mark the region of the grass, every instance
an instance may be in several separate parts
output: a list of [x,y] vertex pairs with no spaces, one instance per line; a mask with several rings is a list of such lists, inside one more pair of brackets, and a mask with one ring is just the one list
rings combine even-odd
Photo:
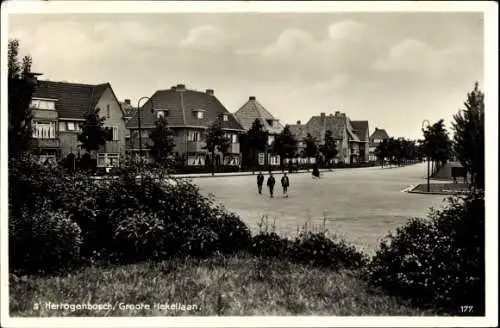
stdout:
[[[10,315],[23,317],[72,316],[205,316],[226,315],[230,316],[253,315],[321,315],[344,316],[381,315],[401,315],[418,316],[435,314],[409,306],[400,300],[385,295],[379,291],[370,289],[357,273],[352,271],[334,271],[293,264],[286,261],[264,259],[242,255],[227,257],[217,256],[206,260],[178,259],[162,262],[149,262],[118,266],[94,266],[63,276],[40,277],[36,276],[10,277]],[[114,309],[68,311],[45,309],[44,302],[77,304],[82,303],[101,304],[110,303]],[[193,305],[192,310],[164,310],[152,308],[154,303],[179,304],[175,307]],[[151,309],[119,309],[119,302],[131,304],[149,304]],[[33,309],[35,303],[43,304],[37,310]]]
[[[451,195],[462,192],[468,192],[469,185],[465,183],[429,183],[429,192],[434,193],[450,194]],[[427,184],[418,184],[411,192],[427,192]]]

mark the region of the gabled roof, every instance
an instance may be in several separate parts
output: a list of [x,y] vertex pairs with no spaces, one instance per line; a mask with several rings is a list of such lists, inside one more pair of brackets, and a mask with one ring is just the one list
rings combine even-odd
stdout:
[[111,88],[110,83],[105,83],[96,85],[62,82],[43,80],[39,80],[33,93],[32,98],[43,98],[56,99],[55,107],[59,117],[64,118],[83,119],[90,109],[94,109],[97,103],[107,88]]
[[370,137],[370,140],[379,139],[388,139],[389,137],[385,129],[381,129],[375,128],[375,130]]
[[[152,107],[155,111],[160,110],[167,110],[166,117],[170,127],[197,127],[206,128],[222,114],[228,115],[228,121],[222,121],[222,127],[225,129],[243,130],[242,126],[236,119],[222,104],[214,95],[198,91],[185,89],[183,85],[179,85],[170,89],[156,91],[150,98],[141,108],[141,127],[148,128],[154,127],[156,120],[156,114],[151,111]],[[135,112],[127,124],[127,128],[138,128],[137,115]],[[194,112],[200,110],[205,113],[203,119],[197,119]]]
[[319,141],[317,142],[322,142],[325,133],[329,130],[332,132],[332,137],[335,139],[342,139],[344,135],[344,131],[346,127],[345,117],[341,116],[335,116],[331,115],[324,115],[312,116],[309,120],[303,127],[299,129],[299,132],[296,139],[302,139],[306,137],[308,133]]
[[[263,126],[265,131],[273,134],[281,133],[284,128],[282,124],[264,107],[257,101],[255,97],[251,96],[247,102],[239,109],[235,113],[235,115],[241,124],[244,129],[248,131],[252,126],[253,122],[258,118]],[[273,127],[268,123],[268,119],[269,120],[273,121]]]
[[354,133],[356,133],[360,141],[368,141],[368,136],[369,126],[368,121],[351,121],[351,126],[353,127]]

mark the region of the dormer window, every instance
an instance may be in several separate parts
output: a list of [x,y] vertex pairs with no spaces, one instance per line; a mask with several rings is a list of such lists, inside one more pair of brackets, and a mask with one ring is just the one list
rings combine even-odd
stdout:
[[223,114],[223,121],[228,121],[228,115],[227,114]]
[[36,98],[32,99],[30,107],[34,109],[49,110],[55,110],[55,101],[57,100],[47,99],[39,99]]
[[157,112],[157,119],[159,119],[165,117],[165,112],[161,110],[160,110],[158,111]]
[[266,120],[269,126],[270,125],[272,128],[273,124],[273,120],[269,119],[267,120]]
[[204,117],[204,113],[205,111],[201,109],[194,109],[193,112],[194,116],[198,119],[203,119]]

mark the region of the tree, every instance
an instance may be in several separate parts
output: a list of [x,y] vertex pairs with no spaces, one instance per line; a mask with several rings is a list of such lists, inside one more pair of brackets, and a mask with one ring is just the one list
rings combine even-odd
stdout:
[[331,160],[337,156],[338,152],[337,148],[336,147],[336,142],[334,139],[330,130],[325,131],[325,139],[324,144],[320,145],[319,150],[322,155],[323,155],[325,162],[329,164]]
[[35,81],[31,77],[31,71],[32,59],[28,56],[24,56],[21,63],[19,59],[19,41],[15,39],[9,40],[8,47],[8,150],[9,156],[15,157],[29,150],[33,146],[32,129],[32,111],[30,107],[33,93],[35,89]]
[[452,149],[452,143],[444,126],[444,120],[442,119],[432,125],[427,127],[424,131],[424,141],[423,148],[426,156],[428,156],[436,165],[434,171],[436,171],[442,165],[451,157]]
[[308,158],[312,157],[316,157],[318,152],[318,147],[316,143],[316,138],[311,135],[312,134],[307,133],[306,137],[303,140],[303,141],[305,145],[305,154]]
[[283,161],[285,157],[290,158],[294,157],[296,153],[297,149],[297,141],[292,133],[291,133],[289,125],[286,125],[281,133],[277,135],[274,142],[272,147],[273,151],[280,156],[280,166],[283,167]]
[[149,136],[152,142],[152,145],[150,149],[150,154],[154,159],[156,164],[163,166],[167,165],[168,158],[175,146],[174,136],[175,134],[168,126],[168,122],[165,117],[161,116],[155,123],[155,128],[151,132]]
[[212,161],[212,176],[215,172],[215,151],[217,150],[222,153],[226,152],[230,144],[230,139],[226,138],[224,130],[222,128],[222,123],[220,118],[217,118],[209,127],[207,130],[205,139],[206,143],[205,149],[206,149],[211,153]]
[[382,167],[383,167],[385,159],[386,158],[390,156],[389,148],[389,144],[388,139],[381,140],[383,141],[379,143],[374,152],[376,154],[375,155],[380,162]]
[[257,151],[265,151],[267,144],[267,134],[264,130],[264,126],[262,124],[259,119],[255,119],[251,127],[247,133],[245,139],[247,143],[251,150],[252,168],[254,170],[257,163]]
[[484,189],[485,167],[485,155],[484,148],[485,144],[484,137],[484,94],[480,91],[476,82],[474,90],[467,94],[467,99],[464,103],[465,109],[459,111],[454,117],[454,121],[452,127],[454,131],[453,148],[455,155],[467,172],[471,173],[472,183],[476,188]]
[[105,117],[99,117],[99,113],[100,109],[96,108],[95,110],[89,112],[85,117],[85,122],[81,126],[82,131],[78,135],[78,141],[81,142],[81,148],[85,149],[88,152],[97,151],[101,145],[103,145],[108,141],[112,140],[112,130],[104,126]]

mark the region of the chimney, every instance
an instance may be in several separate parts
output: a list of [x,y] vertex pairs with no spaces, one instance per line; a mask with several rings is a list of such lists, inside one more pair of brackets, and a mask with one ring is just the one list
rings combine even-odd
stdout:
[[378,131],[378,127],[375,127],[375,131]]
[[172,86],[171,89],[171,90],[175,91],[176,90],[176,86]]
[[296,125],[298,125],[302,124],[301,123],[300,119],[299,121],[298,119],[296,123],[298,124]]
[[340,111],[335,111],[335,115],[336,117],[340,116]]
[[251,96],[250,95],[249,100],[256,100],[256,97],[255,96]]
[[179,91],[184,91],[186,90],[186,86],[183,84],[179,84],[176,86],[176,90]]
[[320,114],[321,119],[324,119],[325,118],[325,114],[326,113],[322,112]]
[[214,90],[212,89],[206,89],[206,94],[211,95],[213,96],[214,94]]
[[129,99],[125,99],[125,103],[129,105],[131,105],[131,100]]

